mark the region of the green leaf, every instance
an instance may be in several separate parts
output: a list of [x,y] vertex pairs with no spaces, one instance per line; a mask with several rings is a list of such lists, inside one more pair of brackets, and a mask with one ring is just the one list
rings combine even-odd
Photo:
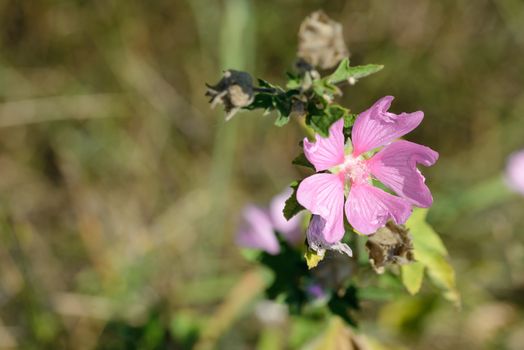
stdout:
[[335,71],[329,76],[327,77],[327,81],[334,84],[341,82],[347,79],[348,79],[348,72],[350,69],[350,62],[349,58],[344,58],[339,64]]
[[265,88],[269,88],[276,89],[280,91],[283,91],[283,89],[277,85],[274,85],[264,80],[259,78],[258,80],[259,86]]
[[401,266],[401,272],[402,282],[410,294],[413,295],[417,294],[420,289],[422,285],[424,274],[425,265],[419,262],[412,262],[414,263],[406,264]]
[[308,275],[308,271],[304,263],[300,252],[289,245],[284,239],[280,239],[280,253],[276,255],[272,255],[266,252],[260,253],[260,263],[273,272],[274,278],[272,282],[266,289],[266,294],[269,299],[274,300],[281,297],[289,307],[291,313],[299,313],[303,306],[307,301],[307,296],[301,285],[301,280]]
[[300,88],[302,85],[302,80],[300,77],[300,76],[289,73],[287,73],[288,78],[288,82],[286,84],[286,88],[289,89],[300,89]]
[[318,110],[314,109],[310,112],[306,118],[306,124],[313,128],[317,133],[325,137],[329,136],[329,129],[332,124],[343,117],[346,123],[346,118],[349,118],[349,110],[337,104],[327,106],[324,110]]
[[344,128],[349,128],[353,126],[357,117],[357,114],[355,114],[349,113],[349,109],[348,112],[344,117]]
[[328,83],[335,84],[345,81],[351,78],[357,80],[375,73],[383,69],[384,65],[379,65],[373,64],[351,67],[348,58],[342,60],[336,70],[329,76],[325,78]]
[[460,304],[460,295],[456,288],[455,277],[455,272],[447,259],[448,253],[442,241],[438,235],[426,221],[427,209],[415,209],[412,215],[406,224],[413,238],[413,242],[415,259],[425,266],[429,277],[436,286],[443,290],[445,298],[457,304]]
[[250,110],[259,109],[270,110],[274,108],[273,96],[271,94],[263,93],[258,93],[256,94],[255,94],[253,102],[248,106],[244,108]]
[[293,192],[291,196],[286,200],[285,205],[283,212],[284,216],[287,220],[291,220],[290,219],[301,211],[305,209],[303,206],[298,203],[296,196],[296,192],[299,185],[299,182],[295,181],[290,186],[293,190]]
[[280,86],[273,85],[266,81],[258,79],[260,87],[267,89],[272,89],[272,91],[257,92],[254,97],[254,101],[250,105],[244,108],[250,110],[259,109],[263,109],[267,112],[272,111],[277,111],[277,118],[275,121],[275,125],[280,127],[286,125],[289,121],[292,110],[294,96],[300,92],[295,89],[284,91]]
[[276,120],[275,119],[274,125],[280,127],[281,127],[285,125],[289,122],[289,115],[285,116],[280,113],[279,113]]
[[292,164],[310,168],[313,169],[314,169],[314,167],[309,161],[306,157],[304,153],[300,153],[292,162]]

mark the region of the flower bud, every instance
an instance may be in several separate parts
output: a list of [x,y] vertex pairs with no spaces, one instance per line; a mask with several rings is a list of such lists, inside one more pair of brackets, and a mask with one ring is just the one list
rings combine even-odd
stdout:
[[245,72],[233,70],[226,70],[221,80],[215,85],[206,84],[207,87],[206,96],[210,96],[211,109],[213,108],[218,104],[223,104],[226,112],[226,121],[230,119],[238,112],[240,108],[246,107],[252,103],[254,99],[253,81],[250,75]]

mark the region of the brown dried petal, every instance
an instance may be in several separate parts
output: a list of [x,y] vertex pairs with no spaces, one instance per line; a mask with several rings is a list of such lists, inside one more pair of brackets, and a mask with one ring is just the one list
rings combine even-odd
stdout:
[[385,270],[385,266],[389,264],[397,264],[401,265],[410,262],[414,260],[412,238],[405,226],[395,224],[392,222],[388,222],[385,227],[381,228],[368,238],[366,245],[369,255],[370,262],[374,270],[381,275]]
[[342,25],[328,17],[323,11],[316,11],[309,16],[301,23],[298,36],[299,38],[299,44],[297,56],[301,58],[311,65],[323,69],[328,69],[334,67],[344,58],[349,56],[349,52],[343,38]]

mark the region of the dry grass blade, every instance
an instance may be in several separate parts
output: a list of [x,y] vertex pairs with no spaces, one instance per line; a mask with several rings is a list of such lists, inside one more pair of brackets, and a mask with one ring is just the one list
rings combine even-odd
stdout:
[[126,102],[123,95],[117,94],[91,94],[89,95],[78,95],[46,97],[14,101],[10,101],[0,104],[0,127],[9,127],[60,120],[77,119],[86,119],[122,116]]
[[222,333],[232,324],[239,314],[261,292],[264,286],[264,280],[259,270],[250,270],[242,277],[209,320],[199,342],[194,349],[201,350],[213,349],[216,342]]

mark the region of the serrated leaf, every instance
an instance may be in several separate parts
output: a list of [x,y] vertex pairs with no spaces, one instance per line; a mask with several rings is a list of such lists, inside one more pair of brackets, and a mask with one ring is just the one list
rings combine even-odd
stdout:
[[291,196],[286,200],[283,212],[284,216],[287,220],[289,220],[301,211],[305,209],[300,203],[298,203],[296,196],[296,192],[299,185],[299,182],[295,181],[290,186],[293,190],[293,192]]
[[304,153],[300,153],[292,162],[292,164],[307,167],[313,169],[314,169],[314,167],[306,157]]
[[342,60],[336,70],[331,75],[326,78],[326,81],[331,84],[335,84],[351,79],[357,80],[375,73],[383,69],[384,65],[379,65],[373,64],[350,67],[349,59],[345,58],[347,59]]
[[348,73],[348,79],[353,78],[357,80],[364,77],[371,75],[378,72],[384,68],[384,66],[382,65],[373,64],[369,64],[367,65],[363,65],[359,66],[351,67]]
[[420,209],[416,208],[406,225],[410,230],[413,240],[415,260],[421,263],[426,267],[428,275],[434,284],[443,290],[445,298],[457,304],[460,304],[460,296],[456,288],[455,277],[455,273],[453,268],[447,259],[447,251],[439,236],[426,221],[427,209]]
[[350,62],[349,58],[344,58],[339,64],[335,71],[329,76],[327,77],[327,81],[334,84],[341,82],[347,79],[347,72],[349,71],[350,67]]
[[313,128],[316,132],[322,136],[327,137],[329,134],[329,129],[332,124],[341,118],[344,118],[345,121],[349,114],[349,110],[339,105],[334,104],[327,107],[323,110],[314,110],[309,113],[306,119],[306,124]]
[[424,274],[425,265],[420,262],[412,262],[414,263],[406,264],[401,266],[401,276],[403,284],[411,295],[417,294],[420,289],[422,285]]

